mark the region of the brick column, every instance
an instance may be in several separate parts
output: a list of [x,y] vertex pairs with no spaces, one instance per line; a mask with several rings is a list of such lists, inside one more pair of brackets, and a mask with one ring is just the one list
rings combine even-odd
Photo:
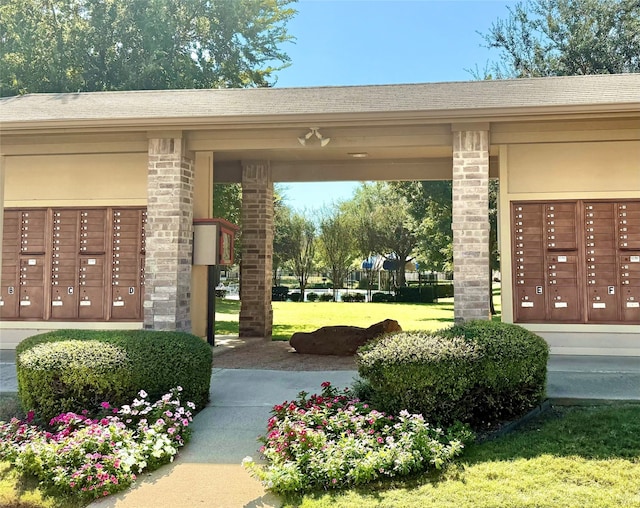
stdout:
[[144,327],[148,329],[191,331],[190,307],[192,248],[193,190],[193,160],[186,152],[184,140],[178,137],[158,139],[149,139],[148,152],[148,194],[146,236]]
[[489,269],[489,230],[488,207],[489,150],[489,135],[488,126],[483,130],[460,130],[453,126],[453,197],[452,214],[454,281],[454,316],[456,323],[473,319],[490,319],[489,296],[490,292]]
[[240,281],[241,308],[240,312],[239,333],[240,337],[258,337],[271,338],[273,317],[271,302],[273,239],[273,185],[269,161],[243,161],[242,166],[242,255]]

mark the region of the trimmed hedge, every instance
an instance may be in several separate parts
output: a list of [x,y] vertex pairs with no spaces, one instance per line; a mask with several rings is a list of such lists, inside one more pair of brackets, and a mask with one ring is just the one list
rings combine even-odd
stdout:
[[16,349],[16,363],[18,382],[18,395],[25,410],[34,410],[38,416],[46,421],[60,413],[95,408],[104,400],[117,407],[133,400],[141,389],[147,392],[151,400],[157,400],[175,386],[182,386],[184,399],[194,402],[199,410],[205,406],[209,398],[212,355],[211,347],[200,338],[188,333],[139,330],[96,331],[92,330],[60,330],[30,337],[21,342]]
[[360,293],[346,293],[341,296],[341,300],[344,302],[364,302],[366,298],[364,294]]
[[333,302],[334,300],[333,294],[331,293],[322,293],[321,295],[320,293],[319,300],[321,302]]
[[545,398],[546,370],[549,348],[544,339],[516,325],[487,321],[473,321],[435,332],[404,332],[386,336],[361,348],[357,356],[359,374],[363,381],[360,390],[381,410],[396,413],[404,409],[421,413],[430,421],[445,425],[459,420],[480,429],[525,413]]
[[433,303],[436,298],[436,291],[433,286],[412,287],[406,286],[397,288],[395,292],[395,302],[414,303]]
[[289,296],[289,286],[272,286],[272,301],[286,301]]
[[372,296],[371,301],[375,303],[382,303],[395,302],[395,296],[391,294],[380,292],[376,292],[372,294]]

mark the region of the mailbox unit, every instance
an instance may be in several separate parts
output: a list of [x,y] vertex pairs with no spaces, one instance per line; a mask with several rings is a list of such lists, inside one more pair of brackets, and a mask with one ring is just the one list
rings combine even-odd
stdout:
[[6,209],[4,213],[2,270],[0,288],[0,318],[4,320],[138,320],[142,318],[142,303],[144,287],[144,268],[146,211],[142,208],[51,208],[47,209]]
[[514,297],[514,319],[516,323],[552,322],[557,323],[640,323],[640,200],[606,201],[579,201],[512,202],[512,238]]

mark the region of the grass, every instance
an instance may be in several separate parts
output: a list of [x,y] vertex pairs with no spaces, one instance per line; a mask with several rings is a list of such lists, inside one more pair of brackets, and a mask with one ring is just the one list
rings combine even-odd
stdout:
[[[451,298],[436,304],[415,304],[336,302],[272,302],[273,312],[273,340],[289,340],[292,334],[299,331],[313,331],[323,326],[338,325],[349,325],[367,327],[386,318],[397,320],[404,330],[430,329],[438,329],[453,323],[453,303]],[[238,334],[238,322],[240,302],[231,300],[217,300],[216,305],[216,335]]]
[[[330,302],[272,302],[273,314],[273,340],[289,340],[292,334],[299,331],[310,332],[323,326],[340,325],[367,327],[386,318],[397,320],[404,330],[435,330],[454,324],[453,298],[442,298],[438,303],[428,304],[388,303]],[[217,335],[237,335],[240,306],[240,302],[235,300],[216,299],[216,322],[215,329]],[[498,313],[494,318],[500,320],[500,295],[499,288],[494,288],[494,304]]]
[[414,478],[409,481],[374,485],[369,488],[309,495],[287,501],[286,506],[299,506],[303,508],[352,508],[391,507],[415,508],[424,507],[453,508],[597,508],[640,507],[640,404],[613,404],[608,406],[554,408],[532,422],[527,427],[494,441],[471,446],[461,458],[444,472]]

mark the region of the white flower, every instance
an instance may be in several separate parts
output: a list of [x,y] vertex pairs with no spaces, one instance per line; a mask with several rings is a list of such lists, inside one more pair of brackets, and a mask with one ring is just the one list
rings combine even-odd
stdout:
[[247,456],[242,459],[242,465],[246,465],[254,462],[251,456]]
[[145,398],[148,396],[147,392],[143,391],[145,390],[140,390],[139,395],[140,397],[144,399]]

